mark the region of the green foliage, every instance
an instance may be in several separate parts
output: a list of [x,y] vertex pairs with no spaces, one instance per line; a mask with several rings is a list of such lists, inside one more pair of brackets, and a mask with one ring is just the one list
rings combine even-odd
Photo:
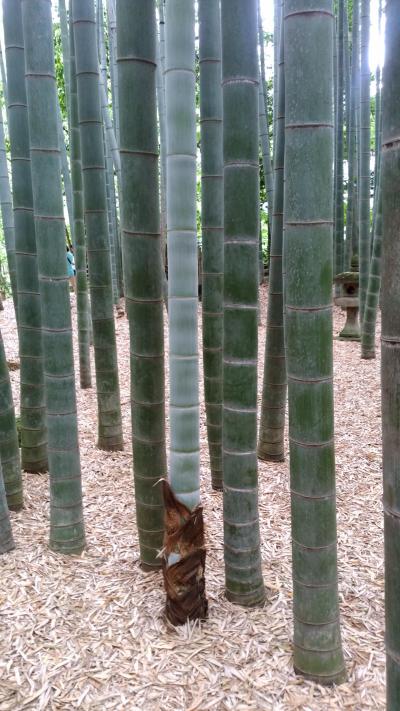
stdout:
[[63,61],[60,23],[55,23],[53,27],[53,36],[55,59],[55,65],[57,88],[58,98],[62,114],[63,122],[67,122],[67,113],[66,94]]

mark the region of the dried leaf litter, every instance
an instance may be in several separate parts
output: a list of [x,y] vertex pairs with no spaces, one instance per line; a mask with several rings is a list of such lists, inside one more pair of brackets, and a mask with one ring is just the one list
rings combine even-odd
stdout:
[[[144,573],[139,566],[131,467],[128,323],[125,317],[117,319],[121,391],[126,447],[123,453],[106,453],[96,449],[96,400],[94,390],[77,391],[88,550],[77,559],[53,554],[48,549],[48,475],[24,475],[26,509],[11,514],[17,549],[0,559],[0,711],[27,709],[128,709],[132,711],[257,711],[271,708],[275,711],[349,709],[356,711],[384,709],[383,583],[383,538],[381,488],[379,350],[376,361],[361,361],[359,345],[334,340],[338,528],[340,591],[343,640],[349,681],[336,689],[323,688],[294,676],[291,663],[292,601],[288,464],[259,464],[263,569],[269,599],[263,609],[245,610],[231,604],[224,599],[221,494],[211,491],[204,409],[202,405],[201,434],[201,473],[207,549],[206,578],[209,612],[208,622],[175,629],[168,626],[163,618],[164,598],[161,573]],[[8,298],[0,318],[8,360],[18,362],[18,349],[12,303]],[[261,396],[267,289],[261,288],[262,311],[259,390]],[[344,312],[335,308],[335,336],[344,325]],[[19,370],[11,372],[17,411]],[[73,303],[73,314],[76,346],[76,309]]]

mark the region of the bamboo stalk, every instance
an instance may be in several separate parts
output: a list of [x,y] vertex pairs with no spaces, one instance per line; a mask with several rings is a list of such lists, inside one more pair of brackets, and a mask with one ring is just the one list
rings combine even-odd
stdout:
[[[293,579],[294,645],[294,666],[297,673],[323,684],[339,683],[346,679],[340,633],[337,570],[335,467],[333,434],[332,275],[332,217],[333,113],[332,108],[333,8],[331,0],[285,0],[285,143],[284,246],[286,275],[285,290],[285,328],[288,380]],[[307,171],[303,164],[303,156],[307,156]]]
[[98,447],[108,450],[121,450],[123,446],[121,412],[112,289],[109,238],[108,234],[103,133],[99,88],[99,79],[94,0],[73,0],[72,4],[78,99],[78,113],[80,129],[83,183],[84,206],[89,272],[89,281],[96,377],[98,412]]
[[81,149],[78,116],[77,82],[76,73],[75,50],[72,21],[72,16],[70,16],[70,88],[71,110],[70,133],[71,177],[73,192],[73,230],[75,242],[76,285],[79,361],[80,385],[83,390],[92,386],[91,379],[90,346],[91,329],[90,320],[90,309],[87,276],[87,262],[84,218],[82,172]]
[[16,267],[15,242],[15,233],[13,209],[12,199],[9,180],[9,175],[5,141],[3,118],[2,110],[0,108],[0,197],[2,222],[9,274],[13,301],[16,318],[18,319],[18,293]]
[[259,68],[257,52],[257,0],[222,0],[222,52],[224,171],[224,287],[223,402],[224,532],[225,588],[227,598],[232,602],[247,606],[254,606],[263,603],[265,597],[261,566],[258,508],[257,435],[257,358],[258,336],[258,261],[259,239],[259,132],[258,123],[259,101]]
[[17,277],[21,391],[21,452],[22,468],[26,471],[37,473],[47,471],[47,437],[45,415],[41,318],[41,306],[39,288],[32,189],[28,118],[25,79],[24,43],[20,0],[3,0],[3,16],[8,84],[8,112],[11,153]]
[[361,0],[361,29],[360,33],[361,45],[360,123],[360,152],[359,156],[360,164],[359,193],[359,243],[360,287],[360,323],[363,323],[365,305],[367,294],[371,252],[370,237],[370,80],[369,57],[370,9],[370,0]]
[[284,190],[285,104],[284,57],[284,39],[282,28],[280,44],[278,72],[278,98],[276,139],[274,161],[274,199],[270,264],[268,290],[268,304],[261,416],[258,447],[258,458],[267,461],[284,461],[284,444],[285,412],[287,393],[286,361],[284,335],[284,298],[282,260],[283,262],[283,224]]
[[202,179],[202,268],[203,346],[204,382],[208,439],[210,458],[212,488],[218,490],[222,489],[222,346],[223,322],[223,154],[222,131],[221,46],[221,25],[219,0],[199,0],[200,77],[200,100]]
[[22,16],[25,45],[26,82],[32,174],[33,199],[41,301],[44,367],[50,484],[50,549],[67,554],[81,553],[85,546],[79,446],[69,289],[69,281],[66,270],[65,229],[61,182],[61,165],[58,138],[57,95],[54,58],[51,6],[48,0],[22,0]]
[[[170,462],[169,479],[173,496],[166,490],[166,530],[164,558],[164,578],[167,594],[167,618],[175,624],[184,623],[187,619],[204,618],[207,613],[204,576],[205,554],[202,515],[200,506],[199,454],[198,325],[198,266],[196,220],[196,125],[195,100],[195,0],[166,0],[166,58],[165,79],[167,146],[167,191],[169,343],[170,389]],[[175,514],[178,522],[176,530],[173,522]]]
[[22,482],[19,446],[11,384],[9,374],[2,336],[0,331],[0,401],[1,405],[0,418],[0,455],[2,474],[6,493],[8,509],[16,511],[23,507],[23,486]]
[[[164,362],[163,299],[160,248],[160,231],[156,89],[156,47],[155,0],[133,3],[129,0],[117,0],[118,72],[122,183],[122,225],[126,304],[130,330],[131,404],[134,482],[141,565],[146,570],[159,569],[163,560],[158,554],[162,548],[164,529],[163,521],[164,511],[161,481],[167,474],[165,439]],[[132,107],[131,95],[140,95],[141,101]]]
[[400,425],[399,412],[400,390],[400,228],[400,105],[398,100],[400,87],[400,39],[399,0],[388,0],[386,4],[385,61],[383,70],[382,123],[382,162],[381,167],[383,234],[382,269],[382,326],[381,349],[383,479],[385,574],[385,619],[386,671],[386,689],[387,709],[394,711],[398,706],[400,695],[400,502],[399,462],[400,458]]

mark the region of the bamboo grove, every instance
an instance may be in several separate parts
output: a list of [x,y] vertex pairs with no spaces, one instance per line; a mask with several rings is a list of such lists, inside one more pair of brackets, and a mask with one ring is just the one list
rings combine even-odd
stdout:
[[[340,628],[335,481],[332,302],[347,310],[347,323],[338,338],[351,341],[362,359],[375,359],[377,314],[382,311],[382,410],[385,529],[388,708],[398,708],[400,673],[399,461],[400,455],[400,207],[400,0],[379,1],[379,32],[386,14],[385,65],[370,69],[370,0],[275,0],[273,37],[264,32],[261,3],[249,0],[2,0],[4,43],[0,129],[0,197],[4,244],[19,340],[20,402],[14,404],[4,345],[0,334],[0,553],[15,547],[9,512],[23,509],[23,471],[27,488],[48,471],[50,496],[49,547],[56,552],[78,555],[86,547],[76,390],[94,387],[97,400],[97,447],[108,452],[124,449],[115,318],[125,312],[129,323],[133,489],[142,574],[162,570],[166,593],[166,617],[174,625],[208,617],[205,521],[200,490],[209,486],[223,502],[223,541],[226,599],[244,607],[268,605],[258,503],[258,459],[271,467],[289,457],[293,580],[293,659],[295,672],[325,685],[346,680]],[[260,310],[259,285],[268,273],[265,356],[262,371],[258,360]],[[201,377],[203,381],[209,471],[200,473]],[[76,293],[71,297],[65,251],[75,255]],[[77,324],[71,322],[70,298],[76,298]],[[78,346],[75,374],[72,331],[76,329]],[[262,377],[262,399],[258,407],[257,384]]]

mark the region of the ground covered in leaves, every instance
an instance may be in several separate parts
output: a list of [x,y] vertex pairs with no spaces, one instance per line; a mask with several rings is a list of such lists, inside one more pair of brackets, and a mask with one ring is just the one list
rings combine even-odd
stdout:
[[[48,551],[48,475],[24,475],[25,509],[11,515],[17,549],[0,559],[0,710],[39,709],[123,709],[147,711],[228,711],[349,709],[359,711],[384,709],[383,592],[383,544],[381,490],[379,347],[376,361],[361,361],[359,345],[334,340],[339,566],[342,625],[348,682],[334,689],[321,688],[294,675],[291,661],[292,601],[288,464],[259,464],[260,504],[263,568],[269,598],[262,609],[245,610],[224,600],[221,494],[211,491],[204,411],[201,424],[201,476],[207,540],[207,592],[209,600],[209,621],[176,630],[167,626],[163,617],[164,594],[160,574],[142,572],[139,566],[131,465],[128,325],[125,317],[117,320],[121,391],[126,445],[123,453],[106,453],[96,450],[96,402],[94,390],[77,392],[88,549],[81,557],[69,558]],[[0,319],[8,360],[18,361],[17,339],[11,300],[7,300]],[[260,334],[260,395],[265,328],[265,290],[263,286]],[[335,308],[335,336],[343,325],[345,315]],[[19,370],[11,371],[17,410]],[[73,304],[74,329],[77,312]]]

